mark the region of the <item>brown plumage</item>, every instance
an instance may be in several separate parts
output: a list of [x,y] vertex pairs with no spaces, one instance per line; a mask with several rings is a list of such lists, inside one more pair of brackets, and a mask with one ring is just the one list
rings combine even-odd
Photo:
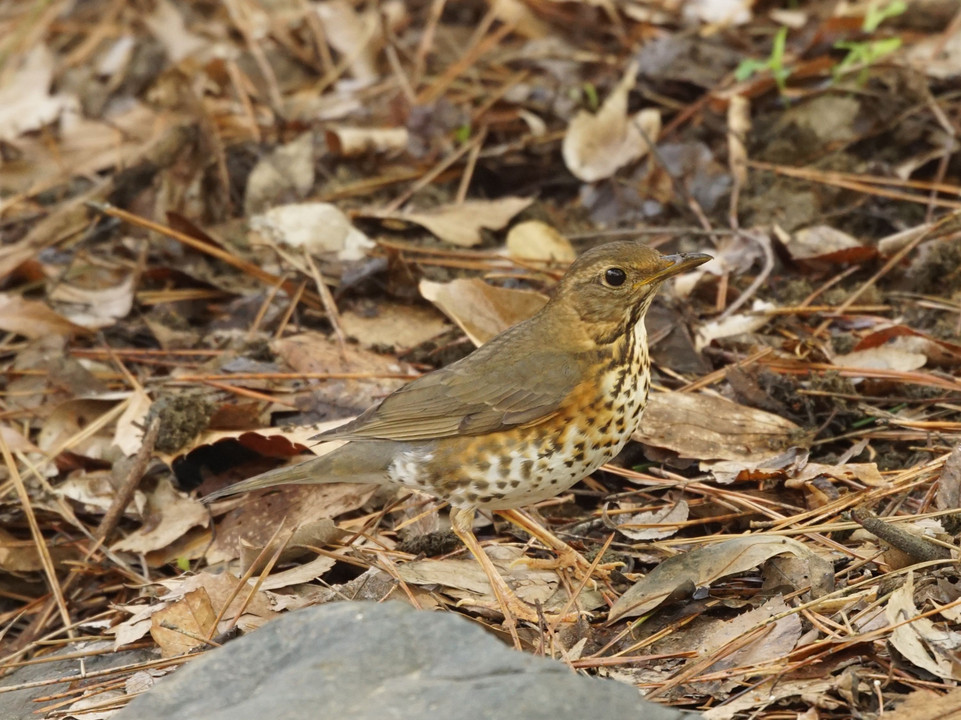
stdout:
[[412,487],[450,502],[453,529],[486,569],[509,622],[512,614],[528,618],[533,614],[511,592],[480,547],[471,529],[475,509],[497,510],[516,520],[510,509],[558,495],[617,454],[638,427],[651,382],[644,316],[661,281],[711,259],[702,253],[666,256],[636,242],[615,242],[589,250],[576,260],[557,286],[551,300],[536,315],[503,332],[460,361],[416,379],[347,424],[315,437],[318,441],[347,440],[342,447],[292,467],[279,468],[208,495],[207,501],[244,491],[292,483],[364,482]]

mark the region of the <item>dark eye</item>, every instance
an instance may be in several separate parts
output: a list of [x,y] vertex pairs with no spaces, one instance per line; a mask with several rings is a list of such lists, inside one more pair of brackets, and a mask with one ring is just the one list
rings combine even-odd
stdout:
[[607,285],[614,287],[620,287],[626,280],[626,275],[625,271],[617,267],[612,267],[605,270],[604,278]]

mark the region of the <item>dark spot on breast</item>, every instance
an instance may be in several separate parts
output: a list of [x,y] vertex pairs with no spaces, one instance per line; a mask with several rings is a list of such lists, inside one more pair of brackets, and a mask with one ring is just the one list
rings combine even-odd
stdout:
[[566,460],[564,464],[569,468],[573,467],[574,463],[575,463],[574,459],[568,459],[570,460]]
[[487,472],[491,466],[491,462],[484,460],[476,462],[476,468],[482,472]]
[[520,480],[515,479],[515,480],[510,481],[510,486],[513,490],[514,489],[518,488],[520,484]]
[[520,463],[520,473],[523,478],[529,480],[532,474],[534,463],[532,459],[526,459]]

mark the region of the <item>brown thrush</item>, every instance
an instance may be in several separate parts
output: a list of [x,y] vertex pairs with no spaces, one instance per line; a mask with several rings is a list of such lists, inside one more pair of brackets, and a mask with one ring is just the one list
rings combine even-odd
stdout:
[[[531,620],[537,616],[513,594],[473,534],[472,523],[476,509],[494,510],[530,530],[530,524],[515,508],[556,496],[615,456],[638,428],[650,387],[650,366],[644,318],[659,285],[667,278],[708,261],[710,256],[698,253],[665,256],[641,244],[624,241],[598,246],[579,257],[560,281],[550,301],[537,314],[496,336],[464,359],[412,381],[352,421],[313,439],[349,441],[328,454],[259,475],[207,496],[208,501],[231,494],[283,484],[350,482],[399,485],[413,488],[450,502],[452,528],[483,567],[509,625],[515,616]],[[573,552],[561,540],[543,532],[538,535],[557,550]]]

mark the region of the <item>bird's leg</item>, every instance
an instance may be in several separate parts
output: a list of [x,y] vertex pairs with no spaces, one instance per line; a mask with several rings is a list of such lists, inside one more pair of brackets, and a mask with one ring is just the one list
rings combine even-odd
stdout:
[[[571,568],[582,577],[590,577],[592,564],[573,548],[528,515],[516,509],[496,510],[499,515],[539,540],[555,553],[557,559],[551,560],[545,560],[525,558],[520,560],[532,567],[551,569],[562,569]],[[612,569],[621,563],[612,565],[598,565],[593,571],[603,580],[607,580]]]
[[519,599],[483,550],[472,529],[474,510],[468,509],[452,508],[450,513],[452,529],[479,563],[487,576],[500,610],[504,613],[505,623],[519,648],[519,642],[516,632],[516,618],[535,623],[540,619],[534,609]]

